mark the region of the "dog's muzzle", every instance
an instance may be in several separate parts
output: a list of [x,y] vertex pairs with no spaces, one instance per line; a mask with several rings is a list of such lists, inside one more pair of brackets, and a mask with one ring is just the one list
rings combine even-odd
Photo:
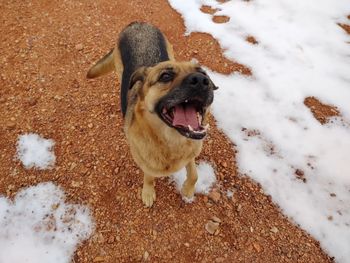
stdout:
[[203,118],[207,109],[213,101],[213,89],[216,88],[210,79],[205,73],[195,72],[185,77],[179,86],[174,88],[166,95],[160,99],[156,107],[156,110],[160,118],[169,126],[175,129],[184,136],[193,139],[203,139],[205,136],[209,125],[203,125]]

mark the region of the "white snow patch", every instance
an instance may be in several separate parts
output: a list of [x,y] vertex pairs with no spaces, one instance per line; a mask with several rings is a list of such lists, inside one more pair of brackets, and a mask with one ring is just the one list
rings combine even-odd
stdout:
[[[198,166],[197,167],[198,179],[195,186],[195,193],[203,194],[207,195],[216,181],[215,173],[214,170],[211,165],[205,162],[200,162]],[[186,179],[186,169],[184,168],[179,171],[175,173],[171,176],[171,181],[175,182],[177,190],[181,193],[181,190],[182,186]],[[183,196],[184,201],[189,203],[193,202],[194,198],[189,199],[184,197]]]
[[[320,241],[321,246],[339,262],[346,263],[350,257],[350,125],[350,59],[350,37],[337,23],[349,23],[346,17],[350,12],[349,0],[332,0],[307,1],[283,0],[275,1],[267,0],[243,1],[233,0],[222,4],[209,0],[170,0],[170,5],[183,15],[188,34],[195,31],[209,33],[218,40],[227,57],[250,67],[254,75],[247,77],[237,74],[226,76],[211,72],[211,77],[219,89],[215,94],[213,112],[218,124],[238,147],[237,162],[241,173],[246,174],[256,180],[281,208],[283,212]],[[315,96],[325,103],[338,106],[344,121],[323,125],[318,122],[303,102],[307,96]],[[212,21],[212,15],[201,13],[200,8],[203,3],[222,10],[215,14],[230,16],[230,22],[223,24],[217,24]],[[254,46],[244,39],[250,35],[254,36],[260,44]],[[295,172],[298,168],[303,171],[306,183],[296,177]]]
[[54,141],[51,139],[45,139],[34,133],[28,133],[30,134],[20,135],[17,144],[17,156],[23,164],[26,169],[37,168],[41,170],[51,168],[54,166],[56,158],[53,151]]
[[13,201],[4,197],[0,197],[0,263],[69,263],[78,244],[89,237],[93,230],[93,224],[88,207],[78,205],[65,203],[65,196],[62,190],[52,183],[42,183],[19,191]]

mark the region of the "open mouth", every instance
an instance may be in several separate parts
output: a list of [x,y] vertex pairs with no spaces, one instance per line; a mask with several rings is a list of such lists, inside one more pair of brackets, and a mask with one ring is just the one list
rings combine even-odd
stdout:
[[164,107],[161,109],[160,116],[163,121],[169,126],[174,128],[184,136],[193,139],[201,139],[205,137],[209,124],[205,125],[202,124],[204,114],[205,110],[201,101],[188,99],[183,102],[176,105],[170,108]]

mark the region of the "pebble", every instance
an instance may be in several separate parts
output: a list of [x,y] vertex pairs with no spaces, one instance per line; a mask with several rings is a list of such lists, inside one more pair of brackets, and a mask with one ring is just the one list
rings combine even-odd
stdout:
[[209,198],[215,202],[218,202],[221,198],[221,194],[218,192],[214,190],[215,191],[210,192],[209,194]]
[[13,130],[15,127],[16,126],[15,123],[8,123],[6,126],[8,130]]
[[143,257],[144,260],[147,261],[150,255],[148,251],[145,251]]
[[112,236],[110,236],[107,241],[108,244],[110,244],[114,243],[115,238]]
[[253,243],[253,246],[255,250],[256,250],[259,254],[262,250],[261,246],[257,243]]
[[105,260],[105,258],[100,256],[98,256],[94,258],[93,262],[104,262]]
[[77,44],[75,47],[75,49],[79,51],[83,49],[83,44],[79,43],[81,44]]
[[271,228],[270,231],[276,234],[279,230],[278,229],[278,228],[274,226],[274,227]]
[[27,102],[29,106],[33,106],[37,104],[37,99],[35,98],[29,98],[27,101]]
[[214,222],[210,220],[210,222],[209,220],[205,226],[206,231],[212,235],[215,234],[215,233],[218,229],[219,228],[219,224],[218,222]]
[[75,188],[80,186],[80,183],[76,181],[72,181],[71,184],[71,186]]

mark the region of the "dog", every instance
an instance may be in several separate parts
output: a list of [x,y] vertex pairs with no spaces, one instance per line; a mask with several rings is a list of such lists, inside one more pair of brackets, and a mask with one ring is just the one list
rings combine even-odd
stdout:
[[121,82],[121,107],[124,120],[124,129],[133,159],[144,173],[142,193],[142,200],[145,206],[151,207],[156,199],[155,186],[155,178],[170,175],[186,166],[187,177],[182,187],[181,193],[184,197],[193,198],[197,176],[195,159],[201,152],[203,141],[209,127],[208,120],[209,109],[214,97],[214,92],[217,88],[204,70],[196,63],[175,61],[173,50],[171,44],[158,28],[148,23],[133,22],[121,32],[117,46],[91,67],[87,74],[87,78],[95,78],[115,70]]

